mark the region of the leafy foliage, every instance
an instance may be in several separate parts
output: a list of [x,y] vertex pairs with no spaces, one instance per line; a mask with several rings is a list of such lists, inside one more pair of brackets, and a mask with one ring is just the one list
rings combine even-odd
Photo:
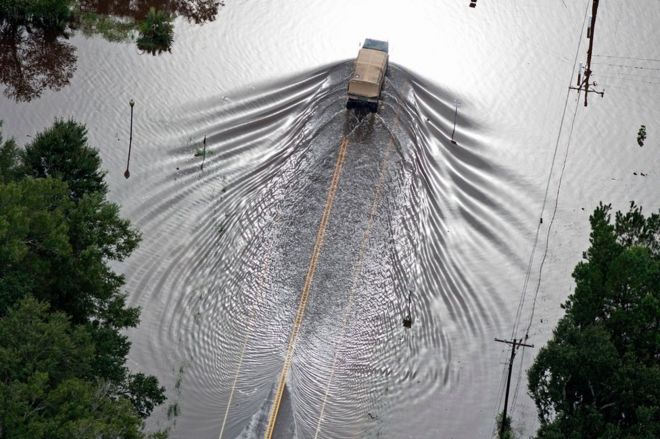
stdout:
[[89,36],[95,34],[99,34],[108,41],[115,42],[131,41],[137,26],[134,20],[130,19],[124,19],[109,15],[100,14],[92,10],[82,12],[78,18],[78,26],[84,35]]
[[[498,435],[498,439],[516,439],[512,429],[512,421],[511,417],[507,415],[505,420],[501,411],[496,418],[496,424]],[[502,430],[502,424],[504,421],[504,427]]]
[[641,208],[632,203],[628,213],[616,212],[615,223],[611,225],[610,206],[601,204],[590,217],[592,229],[589,248],[573,273],[576,284],[575,291],[563,306],[567,312],[553,332],[553,337],[540,352],[528,373],[530,392],[536,403],[541,424],[538,438],[643,438],[660,437],[660,263],[660,214],[644,217]]
[[646,131],[646,126],[642,124],[639,130],[638,131],[637,138],[637,142],[640,147],[644,146],[644,143],[646,139],[647,134]]
[[[22,151],[11,140],[0,145],[0,317],[2,322],[15,322],[18,317],[28,318],[28,309],[43,317],[33,329],[28,321],[21,324],[42,333],[55,324],[66,346],[74,346],[86,354],[83,359],[67,353],[76,366],[50,368],[48,364],[60,364],[63,360],[34,337],[23,342],[28,349],[32,343],[35,357],[43,356],[46,363],[35,366],[15,353],[0,357],[0,367],[22,375],[9,377],[4,384],[17,387],[15,404],[7,408],[24,414],[29,409],[21,398],[32,398],[31,393],[46,379],[54,393],[39,393],[39,398],[56,398],[48,403],[68,404],[63,395],[74,396],[97,410],[107,410],[114,415],[108,418],[109,423],[126,418],[128,431],[115,434],[114,425],[79,424],[85,416],[105,416],[101,413],[71,407],[72,415],[52,413],[40,407],[39,412],[48,418],[64,416],[56,428],[49,424],[43,431],[57,432],[50,437],[106,437],[134,437],[132,424],[141,425],[140,419],[148,416],[156,406],[164,402],[164,390],[154,377],[130,373],[125,365],[130,346],[128,338],[120,332],[123,328],[136,327],[139,321],[139,309],[128,307],[121,289],[125,280],[109,268],[109,261],[122,261],[137,247],[140,237],[127,220],[119,218],[119,207],[105,199],[107,190],[98,152],[88,146],[85,127],[72,121],[57,121],[53,127],[40,134]],[[17,427],[17,437],[40,437],[42,430],[27,423]],[[31,333],[10,335],[11,330],[19,331],[19,323],[6,327],[7,338],[20,341],[22,336],[32,337]],[[54,317],[48,315],[47,307],[57,313]],[[79,412],[80,418],[64,419]],[[85,342],[67,341],[69,336]]]
[[87,145],[87,129],[82,125],[70,120],[69,121],[57,120],[54,126],[37,135],[34,141],[26,146],[23,156],[24,173],[35,178],[44,178],[48,177],[60,179],[67,183],[71,192],[72,199],[80,200],[84,194],[98,193],[104,196],[108,190],[104,180],[105,173],[101,170],[101,161],[97,151]]
[[17,167],[19,155],[19,151],[18,147],[13,139],[9,139],[3,143],[2,130],[2,121],[0,121],[0,183],[4,183],[15,179],[19,174]]
[[19,182],[0,185],[0,316],[4,314],[8,308],[23,297],[32,292],[44,299],[54,302],[60,298],[50,297],[53,286],[57,281],[57,274],[60,268],[58,262],[71,253],[71,247],[67,235],[66,212],[72,205],[67,196],[67,187],[63,182],[51,179],[26,179]]
[[137,41],[138,48],[154,55],[166,51],[170,51],[173,40],[173,31],[172,16],[163,11],[158,10],[152,7],[144,20],[140,25],[140,35]]
[[0,81],[5,87],[3,95],[18,102],[26,102],[38,98],[47,90],[58,91],[69,84],[76,69],[77,56],[75,47],[66,41],[72,33],[79,29],[86,36],[97,34],[111,42],[137,42],[140,49],[155,55],[170,50],[173,38],[173,18],[179,16],[186,17],[188,21],[199,24],[215,20],[219,6],[225,4],[216,0],[149,0],[127,1],[87,0],[0,0],[0,77]]
[[129,399],[118,395],[111,383],[100,381],[93,375],[94,346],[91,337],[84,328],[72,326],[64,313],[59,312],[51,313],[46,305],[26,296],[0,320],[0,423],[3,437],[20,438],[90,438],[107,437],[140,438],[144,436],[140,431],[141,421]]

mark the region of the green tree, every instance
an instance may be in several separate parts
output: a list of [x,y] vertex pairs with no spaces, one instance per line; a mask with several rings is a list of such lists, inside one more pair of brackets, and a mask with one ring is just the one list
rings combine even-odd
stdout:
[[28,296],[12,307],[0,321],[0,437],[20,439],[59,438],[142,438],[141,422],[130,399],[118,393],[112,383],[99,380],[93,373],[94,346],[91,336],[82,326],[72,326],[64,312],[49,312],[48,306]]
[[[498,435],[498,439],[516,439],[512,428],[512,421],[511,417],[507,415],[506,419],[503,418],[503,412],[500,412],[496,417],[496,424]],[[502,428],[502,422],[505,423],[503,431]]]
[[23,151],[18,151],[11,140],[0,147],[0,291],[0,319],[17,303],[29,295],[45,302],[54,310],[66,313],[72,324],[84,328],[93,341],[93,356],[89,363],[91,376],[113,386],[114,392],[133,405],[134,413],[140,417],[147,417],[155,407],[165,400],[163,389],[154,377],[131,373],[125,365],[130,346],[129,339],[120,331],[139,324],[139,309],[126,306],[126,296],[121,290],[124,278],[110,269],[109,261],[122,261],[137,247],[140,237],[127,220],[119,218],[119,206],[106,200],[107,187],[103,179],[98,153],[87,145],[85,126],[74,123],[57,121],[54,127],[41,134]]
[[52,179],[24,179],[23,181],[0,184],[0,317],[12,305],[22,297],[34,291],[44,299],[56,300],[50,296],[52,286],[56,282],[59,269],[58,261],[71,254],[66,217],[66,212],[70,207],[71,203],[67,195],[67,187],[65,183]]
[[138,48],[154,55],[158,54],[165,51],[170,51],[173,40],[173,17],[166,12],[151,7],[143,22],[139,25],[140,34],[137,40],[137,44]]
[[19,149],[14,140],[10,139],[3,143],[2,128],[2,121],[0,121],[0,183],[3,183],[11,181],[15,179],[19,176],[18,166],[19,154]]
[[530,393],[536,404],[541,425],[537,438],[660,438],[660,213],[644,216],[641,208],[632,203],[628,213],[616,212],[615,222],[611,225],[610,206],[601,204],[590,217],[591,226],[590,247],[574,270],[575,290],[563,306],[567,312],[554,330],[552,339],[542,348],[528,374]]
[[25,147],[22,159],[25,174],[37,178],[44,178],[49,177],[61,179],[67,183],[71,192],[71,197],[75,200],[81,199],[84,194],[95,193],[106,194],[107,186],[104,181],[105,172],[101,168],[101,160],[97,151],[89,146],[87,142],[87,131],[84,125],[71,121],[57,120],[52,127],[37,135],[33,142]]

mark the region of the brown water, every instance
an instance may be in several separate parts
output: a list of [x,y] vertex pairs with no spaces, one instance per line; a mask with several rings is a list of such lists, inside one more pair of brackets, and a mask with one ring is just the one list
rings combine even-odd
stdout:
[[[113,198],[145,235],[140,249],[120,269],[126,276],[130,301],[143,307],[141,327],[132,332],[131,366],[158,375],[181,410],[175,424],[161,410],[152,424],[173,427],[173,437],[206,438],[227,437],[253,437],[262,432],[284,356],[342,135],[351,141],[297,344],[278,428],[282,436],[458,438],[491,437],[501,399],[507,350],[492,337],[523,336],[529,326],[530,344],[543,345],[561,314],[560,304],[572,289],[570,274],[588,243],[588,216],[600,199],[622,210],[632,198],[650,210],[660,206],[659,138],[652,122],[659,120],[660,4],[652,0],[600,5],[592,76],[606,91],[605,98],[591,96],[587,109],[567,89],[586,53],[584,26],[588,2],[478,2],[476,9],[457,1],[364,2],[228,2],[213,21],[200,26],[178,17],[172,53],[155,57],[140,53],[134,45],[75,34],[56,49],[29,50],[31,43],[18,56],[35,66],[41,94],[26,102],[0,98],[4,133],[23,143],[58,117],[73,117],[88,125],[91,143],[101,150]],[[350,61],[364,37],[389,39],[392,59],[380,114],[360,121],[343,109]],[[523,375],[537,348],[517,357],[512,394],[514,426],[529,436],[537,426]],[[125,178],[130,98],[136,100],[130,180]],[[634,138],[641,123],[648,127],[646,146],[639,148]],[[409,293],[414,324],[410,330],[402,328]],[[205,162],[195,155],[206,135],[208,152]],[[7,51],[2,49],[2,81],[7,84]],[[455,102],[459,103],[454,145],[451,141]]]

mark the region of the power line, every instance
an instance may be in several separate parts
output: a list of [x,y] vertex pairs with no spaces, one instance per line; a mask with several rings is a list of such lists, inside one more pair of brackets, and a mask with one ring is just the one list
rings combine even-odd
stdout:
[[[540,290],[544,265],[547,258],[551,230],[555,220],[559,201],[559,197],[571,144],[571,140],[575,121],[579,105],[576,105],[572,119],[567,142],[566,150],[563,161],[555,197],[555,203],[552,216],[548,228],[546,236],[544,253],[539,267],[538,280],[536,285],[532,307],[528,324],[525,334],[525,340],[529,339],[529,334],[533,321],[537,300]],[[516,389],[515,388],[512,407],[514,407],[516,402],[522,375],[522,360],[524,360],[524,350],[517,380]]]
[[[533,245],[527,267],[522,289],[520,295],[519,303],[512,331],[511,340],[515,340],[515,333],[517,332],[519,323],[527,292],[527,288],[537,246],[541,227],[543,214],[547,201],[550,185],[560,141],[571,91],[569,86],[566,96],[556,141],[551,162],[550,170],[548,176],[542,205]],[[583,20],[581,31],[576,50],[571,78],[575,75],[575,68],[578,58],[587,18],[587,14],[589,9],[589,4],[587,3]],[[529,331],[529,325],[526,332],[525,340],[527,340]],[[508,367],[511,369],[513,361],[513,355]],[[538,290],[535,294],[535,299],[533,305],[534,309]],[[519,383],[516,386],[516,396],[519,387]],[[562,170],[562,177],[565,167],[565,161]],[[508,387],[507,392],[506,398],[508,398]],[[556,213],[556,204],[554,211]],[[534,310],[531,311],[533,316]],[[546,253],[547,251],[547,243],[546,245]]]
[[567,159],[570,151],[572,132],[573,134],[574,125],[578,108],[577,104],[573,115],[569,132],[566,150],[563,161],[555,196],[555,203],[550,223],[547,230],[545,250],[539,267],[539,274],[537,283],[529,322],[525,334],[525,339],[529,338],[528,337],[535,311],[535,308],[542,278],[543,268],[547,257],[550,235],[556,216],[559,201],[559,197],[567,162]]
[[646,67],[617,64],[605,63],[595,63],[595,64],[608,66],[617,67],[629,68],[633,69],[646,70],[660,71],[660,68]]
[[626,56],[606,55],[596,55],[595,53],[594,57],[607,58],[613,58],[626,59],[644,61],[660,62],[660,59],[654,58],[648,58],[632,57]]
[[[543,213],[547,202],[551,179],[553,172],[560,141],[568,103],[571,93],[569,88],[566,95],[558,133],[555,144],[549,173],[547,178],[544,196],[534,241],[527,268],[520,296],[519,303],[514,322],[514,326],[512,330],[511,339],[515,338],[515,334],[517,331],[521,313],[524,306],[528,283],[531,272],[536,249],[538,244],[538,239],[542,222]],[[575,72],[575,67],[578,57],[587,17],[588,7],[585,11],[581,33],[579,38],[574,60],[574,66],[570,76],[573,77]]]

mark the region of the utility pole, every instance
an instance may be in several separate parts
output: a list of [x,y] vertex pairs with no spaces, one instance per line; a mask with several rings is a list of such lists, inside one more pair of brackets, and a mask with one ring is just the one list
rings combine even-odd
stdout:
[[572,89],[585,92],[584,106],[588,106],[588,93],[591,92],[598,94],[602,97],[604,97],[604,90],[602,91],[591,90],[590,87],[598,85],[594,82],[590,83],[590,75],[592,74],[591,65],[595,27],[599,2],[599,0],[593,0],[592,7],[592,13],[590,23],[587,32],[587,37],[589,41],[589,45],[587,53],[587,60],[584,72],[584,80],[581,82],[581,71],[578,75],[578,83],[577,87],[568,87]]
[[494,339],[496,342],[500,342],[512,345],[511,354],[508,370],[508,374],[505,397],[505,401],[504,406],[502,419],[500,427],[499,439],[503,438],[507,418],[508,402],[512,369],[516,352],[517,346],[519,349],[520,346],[533,348],[535,346],[528,344],[522,343],[522,339],[504,340],[496,338]]

